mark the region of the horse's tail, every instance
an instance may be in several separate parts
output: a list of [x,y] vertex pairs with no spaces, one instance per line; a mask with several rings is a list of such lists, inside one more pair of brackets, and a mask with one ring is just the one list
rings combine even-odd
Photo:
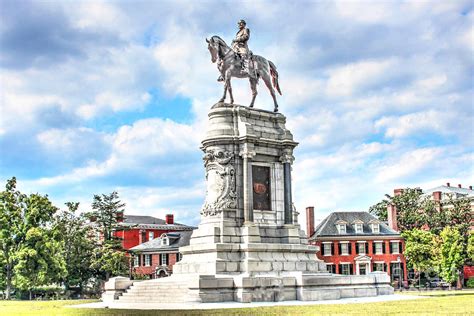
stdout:
[[268,62],[270,66],[270,74],[272,78],[272,81],[273,85],[280,95],[282,95],[279,85],[278,80],[278,73],[276,69],[276,67],[272,62],[268,60]]

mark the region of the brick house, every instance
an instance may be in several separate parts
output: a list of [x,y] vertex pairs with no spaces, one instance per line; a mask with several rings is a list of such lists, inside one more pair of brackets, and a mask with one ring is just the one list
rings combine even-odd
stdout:
[[174,264],[181,260],[181,255],[179,252],[179,247],[188,246],[192,234],[192,230],[184,230],[186,231],[164,233],[159,237],[136,246],[129,249],[129,253],[131,254],[131,270],[133,274],[147,275],[151,278],[163,277],[171,275]]
[[390,276],[396,287],[402,279],[406,285],[407,279],[406,261],[403,255],[404,242],[399,233],[367,212],[333,212],[322,221],[318,226],[314,229],[314,208],[309,206],[306,210],[307,214],[307,232],[310,244],[319,246],[321,250],[317,253],[317,257],[325,262],[329,272],[337,274],[363,275],[375,271],[386,271]]
[[128,250],[138,245],[149,241],[161,236],[166,233],[185,231],[191,231],[196,228],[194,227],[174,222],[174,214],[167,214],[165,220],[149,216],[127,215],[120,216],[121,225],[119,225],[124,228],[115,232],[115,236],[122,239],[122,245],[125,250]]

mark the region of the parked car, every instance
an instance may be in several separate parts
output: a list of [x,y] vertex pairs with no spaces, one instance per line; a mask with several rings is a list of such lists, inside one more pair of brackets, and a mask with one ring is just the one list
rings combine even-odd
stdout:
[[430,280],[426,283],[426,287],[433,288],[441,287],[442,288],[446,288],[450,286],[450,284],[444,281],[437,277]]

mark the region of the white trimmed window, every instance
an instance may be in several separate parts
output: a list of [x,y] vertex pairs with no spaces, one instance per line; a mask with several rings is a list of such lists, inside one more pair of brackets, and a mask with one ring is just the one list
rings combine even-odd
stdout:
[[358,233],[363,233],[363,224],[359,223],[355,223],[357,224],[354,224],[355,232]]
[[346,234],[346,225],[344,224],[339,224],[337,225],[339,234]]
[[377,262],[375,263],[374,264],[374,271],[382,271],[383,273],[384,269],[384,263]]
[[162,245],[164,245],[168,246],[169,245],[169,241],[168,237],[162,237]]
[[168,254],[161,254],[161,265],[165,265],[164,266],[168,265]]
[[149,254],[145,254],[144,257],[144,265],[147,266],[151,266],[151,255]]
[[372,233],[378,233],[376,234],[380,233],[380,225],[378,224],[371,224],[371,227]]
[[138,267],[139,265],[139,255],[135,255],[133,259],[133,265],[134,267]]
[[348,248],[349,244],[347,243],[341,243],[340,246],[341,251],[341,255],[349,255],[349,251]]
[[324,256],[331,256],[332,254],[332,247],[331,243],[325,243],[323,244],[324,250]]
[[366,249],[365,242],[358,242],[357,245],[358,249],[358,253],[360,254],[364,254],[366,253]]
[[177,256],[177,261],[181,261],[182,259],[182,253],[178,253]]
[[375,244],[375,254],[383,254],[383,246],[382,242],[377,242],[373,243]]
[[341,264],[341,269],[340,274],[346,275],[350,275],[350,264]]
[[336,274],[335,273],[335,264],[329,263],[325,266],[327,267],[327,272],[332,273]]
[[151,231],[149,232],[148,233],[148,240],[153,240],[154,238],[154,233],[155,232]]
[[393,254],[399,254],[399,242],[390,242],[391,252]]

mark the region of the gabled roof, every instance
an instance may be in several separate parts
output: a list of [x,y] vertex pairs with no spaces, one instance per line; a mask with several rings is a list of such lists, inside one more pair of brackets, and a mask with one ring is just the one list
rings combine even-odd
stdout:
[[120,225],[127,227],[134,227],[142,229],[163,229],[186,230],[191,230],[196,228],[191,226],[175,222],[172,224],[166,224],[165,220],[150,216],[132,215],[124,215],[124,220]]
[[[370,227],[370,223],[379,219],[367,212],[333,212],[324,219],[316,228],[314,233],[309,239],[315,239],[316,237],[331,236],[367,236],[371,235],[376,236],[387,236],[399,235],[398,232],[390,228],[384,223],[380,222],[380,233],[373,233]],[[345,234],[339,234],[335,223],[343,221],[350,223],[358,220],[363,222],[363,233],[356,233],[353,225],[347,225]]]
[[167,224],[165,220],[150,216],[134,215],[124,215],[124,223],[143,224],[162,224],[160,225]]
[[179,232],[167,233],[169,244],[167,245],[162,245],[162,238],[156,238],[144,243],[138,245],[129,249],[129,251],[136,252],[164,252],[177,249],[177,248],[189,245],[190,239],[193,231],[181,231]]
[[451,186],[442,185],[437,187],[423,191],[423,193],[428,195],[433,193],[434,192],[441,192],[447,194],[454,194],[468,196],[474,197],[474,190],[472,190],[468,188],[462,188]]

